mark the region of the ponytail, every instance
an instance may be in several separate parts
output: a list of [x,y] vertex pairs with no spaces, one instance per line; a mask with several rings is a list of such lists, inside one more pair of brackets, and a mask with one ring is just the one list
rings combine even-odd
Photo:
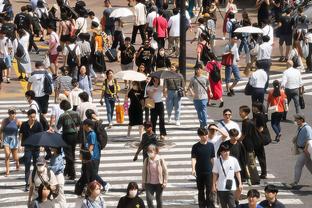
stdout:
[[273,85],[273,97],[277,97],[281,96],[280,90],[281,86],[280,82],[278,80],[274,80]]

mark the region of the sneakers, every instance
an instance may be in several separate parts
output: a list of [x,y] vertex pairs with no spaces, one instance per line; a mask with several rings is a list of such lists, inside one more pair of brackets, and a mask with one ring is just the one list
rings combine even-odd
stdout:
[[108,192],[111,187],[112,186],[108,183],[107,182],[104,188],[105,193],[109,193]]
[[178,119],[175,123],[176,126],[180,126],[181,125],[179,120]]
[[224,101],[220,102],[219,107],[220,108],[222,108],[224,106],[224,102],[222,102]]

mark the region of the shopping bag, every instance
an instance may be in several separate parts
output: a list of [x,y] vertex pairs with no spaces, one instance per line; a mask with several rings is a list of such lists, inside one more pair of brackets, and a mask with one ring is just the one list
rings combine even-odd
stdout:
[[234,55],[230,53],[229,53],[222,55],[222,59],[221,64],[224,66],[229,66],[233,65],[233,63]]
[[122,124],[124,121],[124,109],[123,105],[122,105],[118,103],[116,106],[116,121],[118,124]]
[[45,69],[49,68],[51,64],[50,63],[49,55],[46,54],[43,61],[44,67]]

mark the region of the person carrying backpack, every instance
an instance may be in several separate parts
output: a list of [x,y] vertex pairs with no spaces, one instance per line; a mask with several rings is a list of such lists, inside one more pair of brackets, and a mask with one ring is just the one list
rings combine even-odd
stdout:
[[227,21],[226,28],[227,33],[229,33],[229,38],[230,40],[233,36],[237,36],[234,32],[237,28],[241,27],[239,22],[235,19],[235,14],[233,13],[229,13],[229,20]]
[[210,58],[209,55],[212,53],[211,50],[209,42],[209,38],[208,38],[207,34],[203,33],[202,32],[200,37],[201,41],[197,44],[197,63],[201,63],[202,62],[205,66],[209,60],[210,62]]
[[76,39],[77,38],[72,37],[68,37],[66,41],[66,45],[64,46],[63,55],[65,56],[64,65],[64,66],[68,66],[69,70],[69,72],[72,78],[78,77],[78,68],[80,65],[80,59],[81,51],[79,46],[75,43]]

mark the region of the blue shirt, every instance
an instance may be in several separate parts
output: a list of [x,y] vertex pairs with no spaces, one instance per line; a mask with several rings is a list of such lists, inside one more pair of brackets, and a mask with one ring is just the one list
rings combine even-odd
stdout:
[[84,76],[79,75],[79,81],[78,79],[79,84],[79,88],[88,93],[89,96],[91,96],[92,87],[92,83],[90,77],[86,75]]
[[306,123],[304,123],[303,126],[304,127],[298,128],[297,135],[298,133],[297,139],[297,143],[298,147],[303,148],[304,148],[307,141],[312,139],[312,130],[311,126],[310,126]]
[[[241,204],[237,207],[240,208],[248,208],[248,206],[249,208],[248,203],[244,204]],[[257,208],[264,208],[262,206],[258,204],[256,207]]]
[[87,139],[87,143],[85,145],[86,149],[87,147],[88,149],[89,145],[93,145],[94,147],[93,146],[93,151],[91,153],[91,160],[100,160],[100,151],[99,142],[98,144],[96,133],[94,131],[90,131],[89,133],[88,131]]
[[59,154],[55,156],[54,155],[51,157],[50,164],[50,168],[53,172],[56,176],[57,175],[64,172],[64,162],[63,155],[61,154]]

